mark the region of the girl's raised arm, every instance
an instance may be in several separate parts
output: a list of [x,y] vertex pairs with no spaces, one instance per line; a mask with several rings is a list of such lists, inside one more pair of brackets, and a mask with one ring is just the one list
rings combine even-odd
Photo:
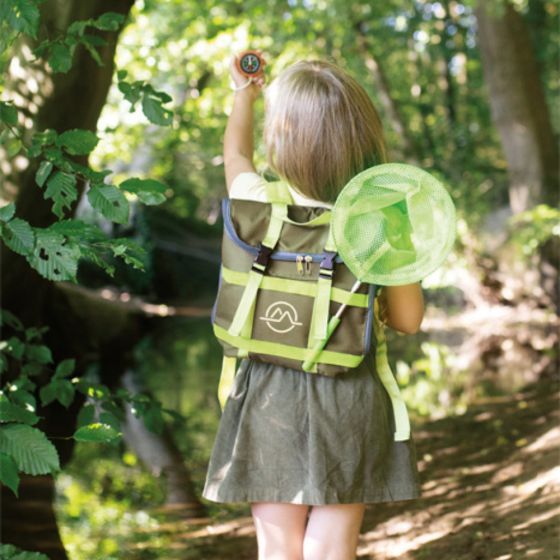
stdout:
[[[224,136],[224,149],[223,153],[226,183],[228,192],[233,181],[237,175],[243,172],[256,172],[253,163],[253,104],[264,84],[264,77],[253,78],[253,83],[246,87],[235,92],[233,106],[227,124]],[[248,80],[237,69],[234,56],[231,61],[230,71],[236,87],[244,85]],[[263,60],[263,66],[267,63]]]

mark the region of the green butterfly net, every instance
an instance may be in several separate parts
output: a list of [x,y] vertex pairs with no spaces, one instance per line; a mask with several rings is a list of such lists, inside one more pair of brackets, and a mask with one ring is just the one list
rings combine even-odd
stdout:
[[333,238],[338,252],[348,267],[360,281],[380,285],[402,285],[420,281],[440,266],[452,248],[455,239],[456,217],[453,201],[443,184],[429,173],[415,166],[397,163],[387,163],[368,168],[350,180],[337,197],[332,213]]

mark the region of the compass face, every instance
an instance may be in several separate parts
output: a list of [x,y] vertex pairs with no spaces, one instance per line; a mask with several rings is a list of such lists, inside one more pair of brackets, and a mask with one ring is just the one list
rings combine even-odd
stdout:
[[246,54],[241,58],[240,63],[242,70],[246,73],[250,74],[254,74],[258,72],[260,68],[260,60],[256,55],[252,54]]

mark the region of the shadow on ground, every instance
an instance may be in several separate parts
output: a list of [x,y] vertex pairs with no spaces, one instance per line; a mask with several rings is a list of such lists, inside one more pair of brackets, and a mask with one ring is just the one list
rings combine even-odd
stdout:
[[[367,505],[358,550],[358,559],[393,560],[415,560],[449,558],[456,560],[524,560],[530,558],[549,560],[560,559],[558,515],[560,511],[559,489],[560,473],[559,449],[560,429],[559,380],[545,379],[513,395],[480,399],[470,406],[465,414],[413,425],[423,496],[415,500]],[[239,560],[254,560],[257,556],[254,528],[249,515],[220,523],[207,519],[185,522],[168,515],[168,519],[143,539],[141,534],[126,558],[145,559],[152,558],[222,560],[228,558]],[[162,557],[162,546],[168,550]]]

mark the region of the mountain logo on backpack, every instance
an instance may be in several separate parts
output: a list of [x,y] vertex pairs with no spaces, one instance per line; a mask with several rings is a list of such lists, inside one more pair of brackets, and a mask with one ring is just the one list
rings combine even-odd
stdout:
[[296,308],[288,302],[282,301],[276,301],[267,308],[265,315],[259,318],[260,320],[264,321],[271,330],[277,333],[283,334],[292,331],[296,326],[300,326],[303,324],[298,321],[298,316]]

